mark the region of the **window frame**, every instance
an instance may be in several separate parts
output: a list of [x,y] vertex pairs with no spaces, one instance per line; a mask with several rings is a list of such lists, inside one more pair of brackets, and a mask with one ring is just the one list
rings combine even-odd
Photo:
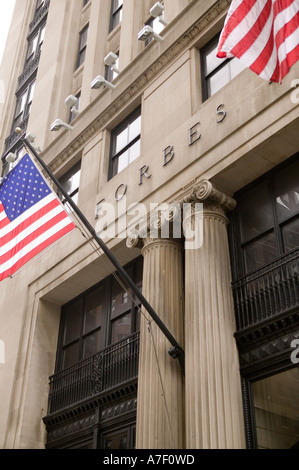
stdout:
[[[239,60],[235,58],[231,58],[219,59],[219,66],[215,67],[208,73],[206,73],[206,57],[207,53],[211,47],[215,44],[217,45],[219,41],[220,33],[219,33],[210,40],[210,41],[201,48],[199,52],[200,54],[201,75],[202,93],[202,101],[204,102],[220,90],[226,85],[242,71],[238,72],[234,77],[230,78],[230,80],[226,82],[214,93],[210,94],[208,88],[208,80],[217,73],[223,69],[229,67],[229,73],[231,73],[231,65],[232,61]],[[242,69],[245,69],[245,66],[242,66]]]
[[[36,80],[35,78],[28,83],[26,87],[23,88],[16,98],[16,103],[15,107],[14,116],[11,128],[11,132],[13,132],[17,126],[18,128],[24,120],[29,114],[31,109],[32,102],[35,89]],[[19,105],[21,106],[19,110]]]
[[[112,274],[81,294],[62,306],[57,349],[55,372],[56,373],[73,366],[90,356],[84,356],[84,339],[99,330],[100,349],[95,354],[104,348],[114,343],[112,340],[112,323],[115,318],[112,315],[112,292],[113,284],[116,280],[114,274]],[[99,298],[102,307],[101,324],[90,330],[84,332],[84,321],[86,314],[86,299],[93,293],[103,288],[103,297]],[[67,325],[67,316],[70,308],[81,301],[81,307],[80,331],[78,335],[66,342],[65,337]],[[131,317],[131,322],[130,333],[128,333],[128,337],[133,333],[139,331],[140,327],[140,303],[134,294],[129,297]],[[138,257],[124,267],[131,275],[132,280],[141,288],[143,271],[143,261],[142,257]],[[66,349],[76,343],[78,343],[78,360],[69,366],[64,367]],[[116,318],[120,317],[125,313],[121,312]]]
[[[123,4],[123,0],[120,0],[121,2],[116,8],[115,5],[115,0],[112,0],[111,3],[110,23],[109,29],[109,33],[112,31],[121,23],[122,19]],[[118,20],[117,17],[119,13],[120,18]]]
[[[86,51],[88,42],[89,24],[88,22],[88,24],[84,26],[81,30],[79,34],[79,40],[77,57],[76,62],[76,70],[84,64],[86,56]],[[85,33],[86,34],[86,38],[84,38]]]
[[[76,164],[71,167],[66,173],[59,178],[59,182],[60,182],[62,186],[67,183],[70,179],[72,177],[78,174],[79,172],[79,182],[77,186],[70,192],[69,192],[64,188],[67,193],[72,200],[76,200],[78,196],[80,188],[81,170],[81,160],[79,160]],[[67,202],[64,197],[60,193],[60,197],[63,204],[67,204]]]
[[[141,110],[141,106],[140,106],[136,109],[126,118],[111,131],[110,149],[109,168],[108,179],[111,179],[122,171],[118,171],[118,169],[115,162],[128,150],[131,148],[139,141],[141,142],[141,121],[140,124],[140,130],[139,134],[130,141],[122,148],[116,153],[115,147],[117,136],[136,121],[138,119],[142,117]],[[129,162],[123,169],[127,168],[131,162]]]
[[[279,174],[298,162],[299,153],[296,154],[263,175],[237,192],[234,196],[237,202],[237,207],[229,216],[231,223],[229,227],[232,263],[235,279],[245,275],[260,268],[256,268],[250,271],[246,270],[245,255],[244,248],[257,241],[268,234],[273,233],[275,237],[276,249],[276,258],[288,253],[297,248],[287,249],[284,243],[282,229],[289,223],[299,219],[299,210],[279,220],[277,212],[275,179],[279,176]],[[262,231],[253,236],[249,237],[242,241],[241,230],[241,215],[240,217],[241,205],[240,200],[253,189],[264,183],[267,188],[273,216],[273,224]],[[261,268],[268,264],[266,262]]]

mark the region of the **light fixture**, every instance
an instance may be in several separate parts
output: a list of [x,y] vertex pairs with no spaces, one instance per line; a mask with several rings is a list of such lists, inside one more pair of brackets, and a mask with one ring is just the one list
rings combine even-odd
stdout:
[[64,122],[60,119],[56,119],[51,125],[51,131],[57,131],[61,129],[61,127],[62,127],[68,130],[72,131],[74,128],[68,124]]
[[25,138],[39,154],[42,151],[40,147],[38,146],[37,148],[34,144],[35,140],[36,137],[34,133],[30,132],[28,133],[27,133]]
[[111,67],[111,70],[118,74],[120,74],[120,70],[116,67],[116,63],[118,58],[118,55],[117,55],[112,52],[111,52],[104,58],[104,62],[107,66]]
[[101,87],[102,86],[107,87],[112,89],[116,88],[116,86],[106,80],[105,79],[103,76],[99,75],[92,81],[91,86],[92,89],[97,89]]
[[78,98],[73,95],[70,95],[66,98],[65,103],[70,110],[71,113],[77,116],[81,113],[79,111],[76,107],[76,106],[78,102]]
[[6,162],[10,164],[11,163],[15,162],[17,158],[17,155],[11,152],[9,153],[8,154],[5,159],[6,159]]
[[165,26],[169,25],[168,24],[168,22],[164,19],[163,14],[165,8],[166,7],[159,2],[157,2],[150,10],[150,15],[155,18],[158,18],[158,21]]
[[146,41],[149,37],[152,37],[160,42],[161,42],[165,39],[153,31],[153,27],[152,29],[149,25],[147,25],[139,32],[138,36],[138,40]]

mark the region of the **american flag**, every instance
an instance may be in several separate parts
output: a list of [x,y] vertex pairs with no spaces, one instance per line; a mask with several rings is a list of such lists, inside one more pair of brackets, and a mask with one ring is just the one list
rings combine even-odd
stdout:
[[65,211],[59,200],[47,184],[30,157],[27,153],[4,178],[0,185],[0,281],[13,275],[17,270],[47,247],[76,227]]
[[230,57],[238,57],[243,64],[264,79],[272,82],[281,83],[283,79],[288,73],[290,69],[299,59],[299,0],[232,0],[218,44],[217,56],[221,58]]

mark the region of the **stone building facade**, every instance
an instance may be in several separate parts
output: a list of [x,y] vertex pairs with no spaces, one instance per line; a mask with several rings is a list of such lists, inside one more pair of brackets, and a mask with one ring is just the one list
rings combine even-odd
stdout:
[[[0,73],[5,92],[5,102],[0,104],[0,144],[3,177],[14,166],[5,159],[10,153],[20,158],[26,151],[22,138],[32,136],[32,145],[132,279],[184,352],[184,357],[171,356],[169,339],[121,278],[72,211],[77,228],[27,264],[13,276],[1,282],[0,341],[0,447],[7,449],[120,449],[209,449],[296,448],[299,441],[298,369],[299,353],[299,262],[299,151],[298,62],[280,85],[264,81],[236,61],[217,59],[214,52],[231,0],[165,0],[160,3],[163,19],[154,16],[154,0],[17,0]],[[56,130],[53,124],[59,118],[64,123]],[[74,110],[64,102],[72,96]]]

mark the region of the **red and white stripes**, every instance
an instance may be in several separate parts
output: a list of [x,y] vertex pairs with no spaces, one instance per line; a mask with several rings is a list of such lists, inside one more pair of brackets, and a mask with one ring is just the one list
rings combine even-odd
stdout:
[[11,222],[7,217],[2,203],[0,203],[0,281],[13,274],[21,267],[32,258],[61,237],[69,232],[75,227],[55,195],[51,193],[29,209],[20,216]]
[[225,21],[224,27],[221,33],[218,46],[217,56],[221,58],[228,57],[238,57],[244,65],[264,79],[270,81],[280,83],[299,58],[299,0],[233,0]]

